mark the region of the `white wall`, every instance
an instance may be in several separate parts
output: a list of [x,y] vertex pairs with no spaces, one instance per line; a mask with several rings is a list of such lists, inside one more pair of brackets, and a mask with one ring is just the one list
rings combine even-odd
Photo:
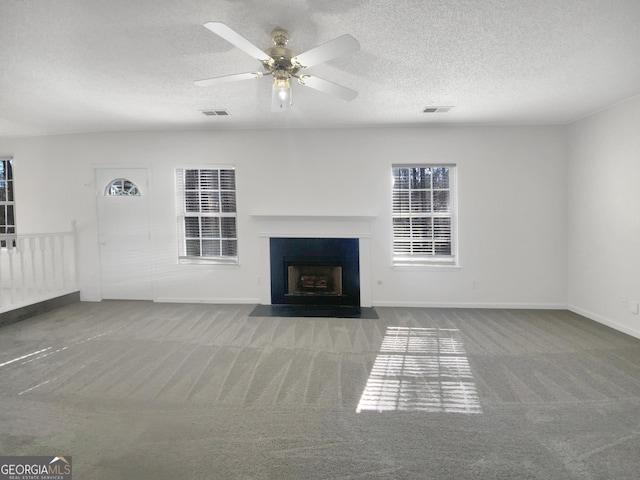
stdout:
[[568,240],[568,302],[570,309],[601,322],[640,338],[640,316],[630,312],[630,303],[640,301],[640,95],[627,101],[575,123],[569,127],[568,184],[568,209],[569,217]]
[[[566,132],[564,127],[463,127],[459,128],[409,128],[387,129],[152,132],[88,134],[30,138],[0,139],[0,154],[14,155],[18,209],[18,228],[22,233],[65,230],[73,219],[77,220],[81,293],[84,300],[101,299],[94,171],[97,166],[148,167],[150,175],[151,217],[155,267],[154,298],[159,301],[258,302],[263,288],[261,275],[260,222],[251,214],[336,215],[343,214],[371,216],[369,285],[373,305],[437,306],[566,307]],[[402,162],[442,162],[458,164],[460,268],[391,268],[391,233],[390,166]],[[177,265],[176,259],[176,237],[174,169],[179,166],[207,163],[237,165],[240,266]]]

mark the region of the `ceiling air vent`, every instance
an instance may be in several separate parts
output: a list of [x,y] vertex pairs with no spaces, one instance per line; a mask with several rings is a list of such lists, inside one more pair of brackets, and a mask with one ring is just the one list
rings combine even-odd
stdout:
[[423,113],[444,113],[448,112],[455,107],[451,106],[428,106],[423,108]]
[[229,112],[225,110],[202,110],[202,113],[206,116],[230,116]]

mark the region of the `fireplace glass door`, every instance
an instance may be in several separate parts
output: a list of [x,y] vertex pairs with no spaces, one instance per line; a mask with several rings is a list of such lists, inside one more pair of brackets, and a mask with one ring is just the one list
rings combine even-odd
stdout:
[[287,289],[286,296],[343,296],[342,275],[342,267],[338,265],[288,265],[287,270]]

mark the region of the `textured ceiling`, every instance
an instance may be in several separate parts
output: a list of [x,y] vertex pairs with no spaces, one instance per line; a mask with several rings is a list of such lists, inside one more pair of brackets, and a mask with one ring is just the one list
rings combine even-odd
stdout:
[[[640,93],[640,0],[402,0],[205,0],[0,0],[0,136],[80,132],[137,130],[459,124],[563,124]],[[294,108],[286,113],[270,113],[270,76],[205,88],[194,86],[193,80],[262,69],[259,62],[203,27],[207,21],[222,21],[261,48],[271,47],[270,33],[275,26],[287,29],[291,37],[288,46],[298,54],[347,32],[361,43],[361,51],[309,68],[309,73],[359,91],[352,103],[294,84]],[[424,106],[455,106],[449,113],[423,114]],[[229,117],[203,116],[202,110],[227,109]]]

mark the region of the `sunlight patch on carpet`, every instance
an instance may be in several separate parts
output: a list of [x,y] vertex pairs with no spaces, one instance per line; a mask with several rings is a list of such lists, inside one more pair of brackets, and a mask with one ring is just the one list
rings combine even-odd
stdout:
[[466,352],[458,329],[399,327],[388,327],[384,336],[380,351],[376,358],[357,408],[355,412],[372,411],[417,411],[474,414],[483,413]]

